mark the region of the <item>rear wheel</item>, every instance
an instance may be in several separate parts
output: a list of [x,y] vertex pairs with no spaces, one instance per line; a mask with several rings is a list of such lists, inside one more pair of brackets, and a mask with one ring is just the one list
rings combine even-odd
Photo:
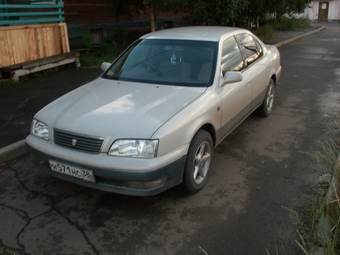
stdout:
[[206,183],[210,167],[213,154],[213,144],[212,139],[209,133],[204,130],[200,130],[194,137],[191,143],[187,157],[186,167],[185,167],[183,184],[186,190],[190,193],[195,193],[202,189]]
[[262,104],[258,109],[258,112],[261,116],[266,117],[272,112],[273,105],[274,101],[275,83],[273,79],[271,79],[267,88],[266,95],[264,100]]

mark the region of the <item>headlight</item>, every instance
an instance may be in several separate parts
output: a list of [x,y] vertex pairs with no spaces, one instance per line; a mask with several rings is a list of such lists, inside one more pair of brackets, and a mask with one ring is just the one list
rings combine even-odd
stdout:
[[48,126],[46,124],[35,119],[33,119],[31,127],[31,134],[32,134],[41,138],[46,139],[44,140],[49,140],[49,135]]
[[130,157],[143,158],[152,158],[156,156],[157,154],[158,144],[158,140],[116,140],[112,145],[108,153],[109,155],[114,156]]

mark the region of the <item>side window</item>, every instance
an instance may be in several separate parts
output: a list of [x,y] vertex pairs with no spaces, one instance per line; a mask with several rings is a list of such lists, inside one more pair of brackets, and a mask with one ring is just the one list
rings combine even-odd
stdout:
[[246,66],[250,65],[262,56],[262,48],[258,42],[255,43],[255,41],[253,37],[251,35],[247,34],[240,34],[236,36],[236,37],[240,45],[241,51],[245,59]]
[[223,42],[222,49],[221,67],[223,74],[223,75],[228,71],[240,71],[244,68],[244,64],[239,47],[234,37],[230,37]]

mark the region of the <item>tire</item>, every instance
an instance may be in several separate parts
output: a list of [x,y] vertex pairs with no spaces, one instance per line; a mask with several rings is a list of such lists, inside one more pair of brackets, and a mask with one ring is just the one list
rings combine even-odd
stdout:
[[206,184],[213,154],[213,142],[211,137],[209,133],[205,130],[201,130],[197,132],[192,141],[189,148],[186,164],[184,172],[183,185],[186,191],[191,194],[195,193],[202,189]]
[[273,107],[275,91],[275,83],[273,79],[271,79],[268,85],[265,97],[262,104],[257,110],[257,111],[261,116],[266,117],[270,115],[272,111]]

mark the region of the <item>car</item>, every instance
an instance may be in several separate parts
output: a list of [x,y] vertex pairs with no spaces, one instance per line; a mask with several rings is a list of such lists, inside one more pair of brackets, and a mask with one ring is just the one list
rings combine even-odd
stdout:
[[76,89],[47,105],[34,116],[29,135],[26,139],[28,150],[39,167],[51,175],[70,182],[109,192],[135,196],[153,196],[179,184],[186,192],[195,193],[201,190],[207,182],[213,159],[214,148],[244,120],[255,110],[262,116],[269,116],[273,109],[274,91],[281,74],[280,53],[275,46],[265,45],[261,40],[248,30],[231,27],[214,27],[182,27],[158,31],[142,36],[128,47],[113,63],[102,63],[103,74],[95,80]]

